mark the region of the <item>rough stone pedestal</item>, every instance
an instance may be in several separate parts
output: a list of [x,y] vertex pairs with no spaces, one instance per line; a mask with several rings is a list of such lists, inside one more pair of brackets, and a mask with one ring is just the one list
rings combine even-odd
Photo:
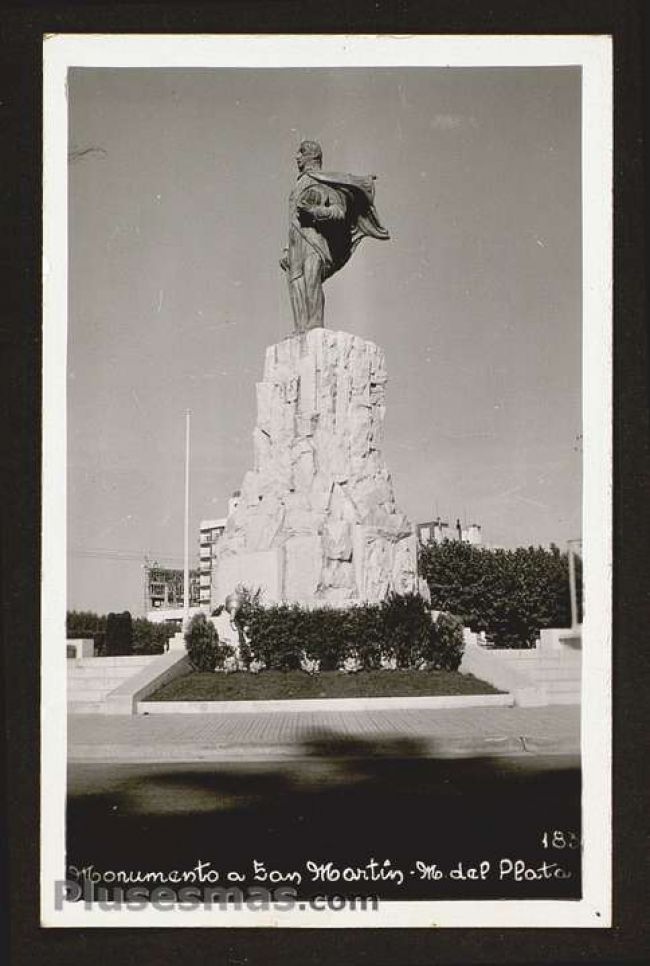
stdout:
[[382,351],[376,344],[347,333],[316,328],[267,348],[262,382],[257,384],[257,422],[254,432],[254,468],[244,476],[239,506],[228,518],[226,529],[218,545],[213,587],[213,607],[240,583],[253,589],[260,587],[266,600],[335,606],[382,600],[390,591],[407,592],[417,589],[416,537],[413,526],[396,505],[391,478],[381,453],[387,375]]

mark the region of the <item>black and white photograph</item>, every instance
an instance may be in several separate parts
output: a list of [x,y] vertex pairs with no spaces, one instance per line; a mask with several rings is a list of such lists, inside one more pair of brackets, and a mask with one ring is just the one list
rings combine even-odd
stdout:
[[41,915],[43,926],[150,927],[606,927],[611,924],[610,737],[611,555],[611,45],[608,37],[85,36],[59,34],[44,40],[44,203],[42,733]]

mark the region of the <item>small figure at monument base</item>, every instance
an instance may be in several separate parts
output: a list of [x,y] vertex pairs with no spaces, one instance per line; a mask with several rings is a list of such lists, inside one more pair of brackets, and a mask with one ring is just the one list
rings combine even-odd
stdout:
[[233,592],[227,596],[223,608],[217,615],[211,618],[211,622],[217,631],[220,645],[232,646],[237,663],[241,660],[241,647],[245,640],[244,631],[240,626],[237,620],[237,616],[241,608],[241,599],[237,593]]

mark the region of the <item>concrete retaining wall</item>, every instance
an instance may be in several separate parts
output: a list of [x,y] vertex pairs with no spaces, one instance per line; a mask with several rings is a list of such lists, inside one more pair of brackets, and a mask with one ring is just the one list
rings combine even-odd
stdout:
[[542,629],[540,633],[539,646],[540,650],[544,651],[581,650],[582,642],[582,630],[580,626],[573,629],[563,628],[554,628]]
[[143,700],[159,688],[170,681],[186,673],[189,669],[189,662],[186,652],[170,651],[156,657],[140,671],[131,677],[106,696],[105,702],[104,713],[111,714],[130,715],[136,713],[138,702]]
[[[66,642],[69,659],[80,659],[94,656],[94,640],[92,639],[67,639]],[[74,654],[71,654],[72,650],[74,650]]]
[[148,715],[181,714],[216,714],[286,712],[345,711],[409,710],[428,709],[434,710],[485,707],[507,707],[513,705],[513,697],[509,694],[477,694],[467,695],[404,697],[351,698],[262,700],[246,701],[138,701],[136,713]]
[[463,674],[471,674],[499,689],[511,693],[514,704],[520,706],[543,706],[548,702],[543,688],[536,684],[531,677],[526,674],[524,668],[514,668],[511,663],[500,657],[498,652],[484,648],[477,643],[475,634],[465,628],[465,647],[459,671]]

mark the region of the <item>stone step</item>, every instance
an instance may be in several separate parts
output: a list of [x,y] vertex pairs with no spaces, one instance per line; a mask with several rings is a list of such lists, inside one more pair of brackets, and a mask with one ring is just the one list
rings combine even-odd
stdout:
[[68,713],[73,715],[78,714],[104,714],[104,707],[103,702],[91,701],[80,701],[68,705]]
[[125,678],[116,677],[93,676],[82,679],[77,678],[73,679],[68,679],[67,686],[69,694],[74,694],[79,689],[86,689],[101,690],[107,693],[112,690],[119,687],[131,678],[132,674]]
[[69,705],[78,703],[79,702],[98,702],[103,703],[109,691],[105,689],[88,689],[84,688],[75,691],[70,697],[68,703]]
[[503,662],[515,670],[528,674],[542,673],[558,671],[564,673],[577,674],[581,673],[581,662],[556,661],[540,660],[534,661],[512,660]]
[[105,700],[108,694],[139,673],[155,659],[156,655],[139,655],[135,656],[117,656],[102,658],[84,658],[77,661],[69,661],[67,669],[67,686],[68,708],[73,713],[81,713],[84,709],[91,713],[101,713],[104,709]]
[[120,686],[128,678],[116,677],[108,677],[90,676],[82,679],[68,679],[68,691],[75,694],[80,690],[97,690],[106,693]]
[[106,675],[107,674],[125,676],[136,673],[144,667],[148,666],[149,662],[145,663],[137,662],[134,664],[122,664],[118,665],[110,664],[90,664],[86,665],[70,664],[67,668],[68,675],[79,676],[94,674]]
[[580,704],[581,695],[579,690],[577,691],[548,693],[547,696],[549,705]]
[[497,653],[500,658],[513,662],[544,663],[579,664],[581,661],[581,652],[577,651],[560,651],[554,652],[533,650],[527,651],[511,651],[507,649],[496,651],[492,650],[491,653]]
[[94,677],[99,679],[116,678],[123,680],[142,670],[146,665],[127,666],[119,666],[95,667],[72,668],[68,668],[67,673],[68,680],[85,680]]
[[536,670],[558,670],[567,671],[571,673],[580,673],[581,669],[581,663],[579,662],[541,660],[537,661],[521,661],[516,660],[507,662],[509,666],[527,673],[533,672]]
[[122,656],[91,657],[69,660],[69,665],[77,668],[94,667],[118,667],[122,666],[136,669],[147,665],[158,655],[125,655]]
[[545,687],[548,693],[556,693],[574,691],[578,693],[580,692],[581,686],[580,681],[572,680],[564,680],[540,681],[539,683]]
[[580,668],[575,668],[559,666],[551,667],[536,667],[526,668],[525,672],[538,681],[544,682],[556,680],[565,680],[580,681],[581,677],[581,673]]

